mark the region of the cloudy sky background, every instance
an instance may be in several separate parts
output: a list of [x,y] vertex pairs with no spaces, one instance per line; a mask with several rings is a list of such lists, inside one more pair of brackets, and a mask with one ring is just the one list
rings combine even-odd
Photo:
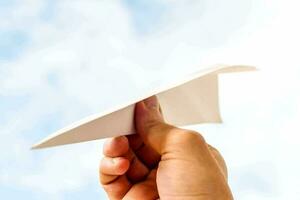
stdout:
[[143,93],[147,89],[161,84],[164,80],[201,69],[206,66],[222,63],[227,64],[245,64],[257,66],[260,70],[256,72],[221,75],[220,80],[220,104],[224,123],[220,125],[200,125],[191,127],[204,135],[210,143],[220,149],[228,164],[230,176],[230,184],[236,199],[297,199],[300,195],[298,187],[300,183],[300,161],[298,153],[300,149],[300,66],[299,57],[300,35],[299,22],[300,14],[297,0],[275,0],[271,1],[249,0],[207,0],[165,1],[127,0],[120,1],[104,0],[0,0],[0,189],[1,199],[106,199],[105,194],[98,184],[98,165],[101,155],[102,141],[98,141],[38,151],[29,151],[30,146],[53,131],[83,117],[103,110]]

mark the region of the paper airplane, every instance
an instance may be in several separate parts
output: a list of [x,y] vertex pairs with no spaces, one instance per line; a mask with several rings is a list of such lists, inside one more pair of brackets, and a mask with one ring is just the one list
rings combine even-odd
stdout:
[[218,94],[218,74],[230,72],[251,71],[256,69],[250,66],[229,66],[219,65],[214,67],[203,70],[197,72],[173,81],[160,88],[156,88],[142,96],[124,104],[104,112],[88,117],[73,124],[54,133],[32,147],[34,149],[50,147],[61,145],[76,143],[117,136],[131,134],[135,133],[134,124],[134,111],[135,103],[153,95],[157,95],[160,103],[165,120],[171,124],[179,126],[203,123],[220,123],[221,119],[219,111]]

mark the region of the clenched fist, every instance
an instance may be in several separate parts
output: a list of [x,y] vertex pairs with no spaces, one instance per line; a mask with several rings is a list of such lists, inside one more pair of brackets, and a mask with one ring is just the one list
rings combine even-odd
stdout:
[[135,126],[138,134],[126,136],[122,136],[110,139],[105,143],[103,151],[105,156],[102,160],[100,166],[100,181],[111,200],[154,200],[158,199],[165,200],[184,200],[233,199],[230,189],[227,182],[227,172],[225,162],[217,150],[206,143],[204,139],[200,134],[196,132],[175,127],[164,122],[163,118],[157,98],[154,96],[136,104],[135,111]]

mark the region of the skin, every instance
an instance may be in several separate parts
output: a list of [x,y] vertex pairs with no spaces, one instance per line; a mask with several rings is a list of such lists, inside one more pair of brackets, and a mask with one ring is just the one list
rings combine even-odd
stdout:
[[230,189],[227,182],[227,171],[225,163],[219,152],[214,148],[206,143],[204,138],[199,133],[189,130],[181,129],[165,123],[156,97],[154,96],[136,104],[135,111],[135,126],[138,134],[113,138],[106,141],[103,150],[104,157],[101,161],[100,166],[100,181],[110,200],[137,200],[141,199],[146,200],[198,200],[233,199]]

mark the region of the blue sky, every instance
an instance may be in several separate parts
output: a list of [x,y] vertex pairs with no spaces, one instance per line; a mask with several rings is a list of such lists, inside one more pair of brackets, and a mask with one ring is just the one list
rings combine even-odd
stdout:
[[258,0],[240,1],[231,0],[225,1],[216,0],[190,1],[139,1],[135,0],[113,1],[76,1],[20,0],[10,1],[0,0],[0,137],[0,194],[3,199],[106,199],[105,192],[99,187],[97,171],[103,141],[99,141],[56,148],[40,151],[29,151],[30,146],[53,131],[90,114],[98,112],[127,100],[149,88],[162,83],[164,79],[201,69],[206,66],[219,63],[236,64],[247,64],[257,66],[261,71],[253,73],[223,75],[220,79],[220,103],[224,124],[220,125],[201,125],[190,127],[204,134],[210,143],[220,149],[226,159],[229,169],[231,186],[237,199],[296,199],[299,195],[298,191],[300,162],[297,158],[299,150],[299,130],[300,108],[298,48],[300,44],[299,34],[297,2],[291,0],[285,1],[277,0],[267,4]]

